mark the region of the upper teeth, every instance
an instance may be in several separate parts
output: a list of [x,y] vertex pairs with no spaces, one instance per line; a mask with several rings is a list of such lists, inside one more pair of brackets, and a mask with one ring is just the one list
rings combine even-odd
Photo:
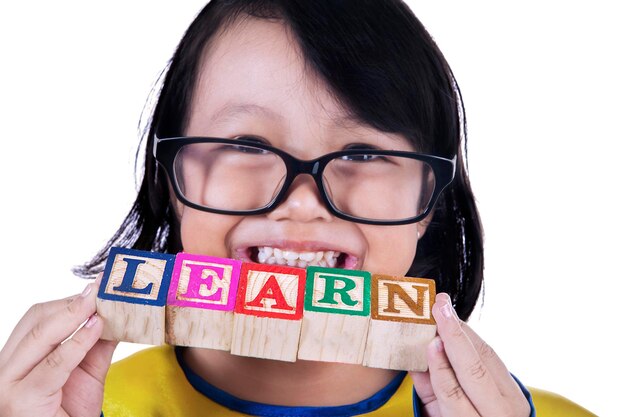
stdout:
[[335,267],[337,264],[337,259],[341,253],[337,251],[298,252],[280,249],[266,246],[258,248],[258,262],[264,264],[272,264],[285,265],[303,268],[310,266]]

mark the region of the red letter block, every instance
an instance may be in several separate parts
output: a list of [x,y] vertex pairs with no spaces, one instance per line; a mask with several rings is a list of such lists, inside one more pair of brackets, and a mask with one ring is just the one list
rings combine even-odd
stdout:
[[231,353],[239,355],[295,362],[298,349],[298,344],[303,313],[303,304],[306,270],[283,266],[243,263],[236,303]]

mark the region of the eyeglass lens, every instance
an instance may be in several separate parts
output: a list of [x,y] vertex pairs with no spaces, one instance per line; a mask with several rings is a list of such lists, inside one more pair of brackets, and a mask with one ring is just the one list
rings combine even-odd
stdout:
[[[267,206],[279,193],[285,182],[287,168],[282,158],[273,152],[252,146],[218,143],[193,143],[181,147],[174,160],[175,181],[184,197],[191,202],[208,208],[232,211],[249,211]],[[393,221],[411,218],[423,213],[431,200],[435,184],[435,176],[431,166],[422,161],[406,157],[374,155],[350,155],[332,159],[325,168],[323,174],[324,191],[335,208],[342,213],[367,220]]]

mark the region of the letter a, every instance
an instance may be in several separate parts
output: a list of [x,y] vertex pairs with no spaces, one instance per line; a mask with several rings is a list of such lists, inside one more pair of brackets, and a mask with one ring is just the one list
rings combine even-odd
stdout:
[[[251,301],[246,304],[248,306],[276,309],[285,310],[294,310],[294,307],[288,305],[287,301],[286,301],[279,284],[275,276],[271,275],[259,292],[259,294]],[[266,299],[273,299],[275,303],[269,306],[263,304],[262,301]]]

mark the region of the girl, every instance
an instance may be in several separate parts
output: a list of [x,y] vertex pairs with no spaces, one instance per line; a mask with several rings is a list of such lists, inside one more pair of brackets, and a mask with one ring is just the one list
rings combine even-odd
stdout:
[[[98,340],[103,325],[95,314],[95,284],[88,285],[80,296],[38,305],[26,314],[0,353],[1,415],[73,416],[122,415],[326,415],[527,416],[535,413],[528,391],[512,377],[494,352],[465,323],[476,302],[482,282],[482,240],[480,223],[462,159],[464,130],[463,107],[454,77],[429,35],[405,6],[397,1],[321,2],[315,1],[212,1],[197,17],[180,43],[166,75],[147,138],[144,180],[134,206],[111,242],[80,272],[89,277],[101,271],[108,249],[114,245],[175,253],[180,251],[268,263],[259,253],[269,250],[281,257],[321,251],[339,267],[436,278],[439,294],[433,309],[439,335],[428,348],[429,372],[406,374],[351,365],[299,361],[293,364],[233,356],[218,350],[153,348],[114,366],[105,379],[115,344]],[[322,171],[307,171],[285,182],[287,165],[323,157],[329,162]]]

